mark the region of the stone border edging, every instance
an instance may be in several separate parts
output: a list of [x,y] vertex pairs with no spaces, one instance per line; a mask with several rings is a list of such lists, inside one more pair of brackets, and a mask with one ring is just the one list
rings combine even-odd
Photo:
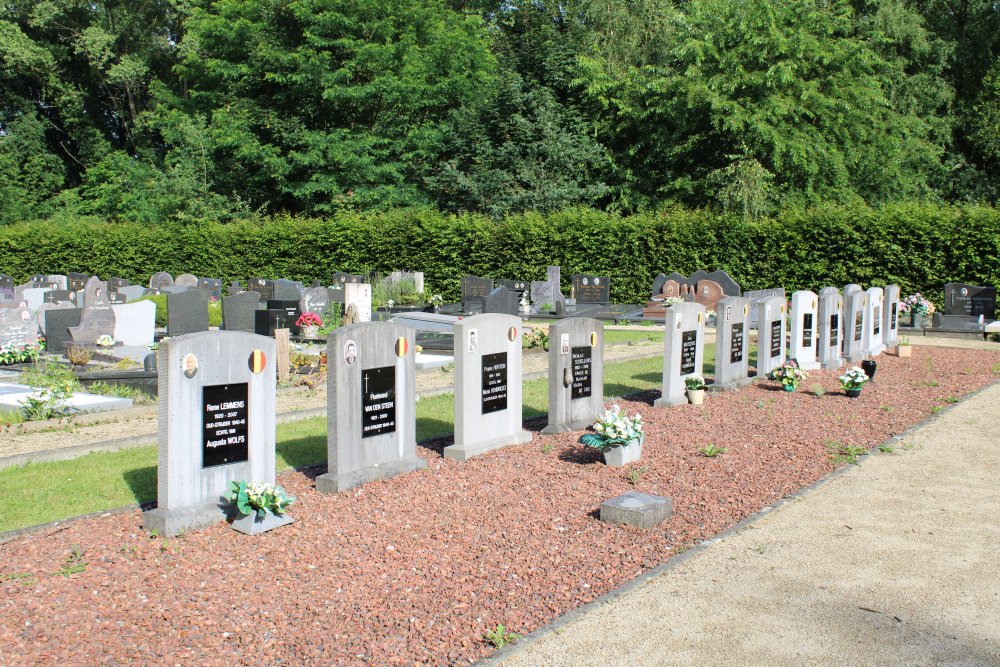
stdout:
[[742,531],[770,515],[774,511],[799,500],[838,478],[851,472],[858,465],[873,456],[873,452],[881,446],[900,442],[916,431],[932,424],[949,412],[989,389],[1000,385],[999,379],[963,396],[958,403],[950,404],[897,434],[869,448],[855,465],[846,464],[809,484],[763,508],[721,532],[696,544],[692,547],[628,581],[618,588],[608,592],[590,602],[562,614],[543,626],[472,664],[472,667],[500,667],[504,661],[526,649],[537,640],[552,634],[557,634],[584,616],[647,584],[716,544]]

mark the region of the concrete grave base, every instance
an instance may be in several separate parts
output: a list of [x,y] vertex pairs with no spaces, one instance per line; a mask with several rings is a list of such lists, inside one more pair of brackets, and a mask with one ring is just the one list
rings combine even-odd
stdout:
[[600,520],[605,522],[629,525],[641,528],[652,528],[670,517],[673,511],[672,498],[641,493],[632,491],[608,500],[601,504],[600,511]]
[[463,445],[452,445],[444,448],[443,453],[446,458],[461,462],[495,449],[510,445],[524,444],[531,441],[533,435],[528,431],[522,430],[514,435]]
[[654,400],[653,407],[675,407],[688,404],[689,401],[686,394],[679,397],[662,396],[659,398]]
[[835,370],[841,368],[843,365],[843,358],[839,358],[829,361],[823,362],[821,365],[822,370]]
[[317,490],[324,493],[334,493],[350,489],[369,482],[387,479],[403,474],[409,473],[427,467],[426,461],[419,457],[414,456],[400,460],[379,464],[342,473],[328,473],[318,476],[315,481]]
[[548,425],[541,430],[541,434],[548,435],[557,434],[566,432],[586,429],[594,423],[595,419],[589,419],[587,420],[582,420],[566,424],[552,424]]
[[143,512],[143,529],[148,530],[156,530],[162,537],[173,537],[183,532],[202,529],[227,520],[228,516],[227,512],[228,506],[221,498],[218,502],[207,503],[171,510],[158,508]]

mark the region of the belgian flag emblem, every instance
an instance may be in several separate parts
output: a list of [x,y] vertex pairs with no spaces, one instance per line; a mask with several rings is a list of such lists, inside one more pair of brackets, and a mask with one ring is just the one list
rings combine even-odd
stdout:
[[248,364],[250,370],[255,374],[261,373],[266,368],[266,356],[262,350],[254,350],[249,357]]
[[597,336],[596,332],[592,332],[590,335],[590,346],[595,347],[597,343]]
[[395,344],[395,353],[398,358],[403,358],[407,354],[409,347],[408,340],[404,337],[399,337]]

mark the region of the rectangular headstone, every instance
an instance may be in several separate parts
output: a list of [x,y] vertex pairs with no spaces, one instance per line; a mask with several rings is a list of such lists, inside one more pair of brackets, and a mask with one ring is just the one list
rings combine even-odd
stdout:
[[751,304],[750,318],[749,320],[751,328],[758,328],[758,323],[759,313],[758,308],[759,302],[771,297],[780,297],[784,300],[786,296],[785,290],[782,286],[778,288],[774,288],[759,290],[749,290],[744,292],[742,296],[750,300]]
[[461,278],[461,290],[460,294],[463,311],[469,313],[481,313],[485,312],[485,298],[495,289],[494,280],[468,275]]
[[548,354],[548,386],[549,400],[548,423],[541,433],[550,434],[585,428],[593,423],[602,410],[604,398],[603,385],[603,365],[604,335],[602,322],[591,318],[572,317],[560,320],[552,324],[549,329],[550,342]]
[[844,347],[844,356],[850,363],[857,363],[861,361],[867,356],[864,347],[865,330],[868,323],[866,318],[867,294],[859,289],[849,291],[845,288],[843,319]]
[[68,288],[71,291],[80,291],[84,289],[90,277],[86,274],[73,272],[67,272]]
[[0,347],[7,345],[12,345],[20,347],[38,344],[38,320],[34,311],[26,307],[5,307],[0,309]]
[[180,293],[168,294],[167,301],[167,333],[172,337],[209,330],[208,306],[209,300],[208,293],[202,290],[194,288]]
[[838,369],[842,364],[843,325],[842,317],[843,301],[839,291],[836,287],[828,286],[819,291],[817,358],[824,370]]
[[302,313],[309,312],[315,313],[323,319],[327,310],[334,299],[329,288],[323,287],[310,287],[302,290],[299,307]]
[[124,295],[125,299],[125,303],[131,303],[139,300],[149,292],[148,288],[139,285],[131,286],[120,287],[117,291],[119,295]]
[[608,304],[610,301],[610,278],[603,276],[596,276],[585,274],[573,274],[572,280],[573,293],[578,304]]
[[267,301],[266,306],[268,311],[272,311],[279,310],[284,312],[283,320],[284,324],[274,328],[287,328],[292,335],[299,335],[299,328],[296,323],[301,314],[298,299],[290,300],[282,300],[272,299]]
[[459,320],[454,327],[455,393],[455,443],[444,449],[444,457],[462,461],[506,445],[530,442],[531,434],[522,428],[522,343],[521,320],[516,316],[497,314],[483,314]]
[[763,377],[783,364],[786,359],[785,343],[786,339],[786,303],[784,295],[773,295],[760,300],[757,305],[758,321],[758,342],[757,373],[758,377]]
[[79,298],[76,291],[62,290],[53,290],[44,294],[43,299],[44,303],[71,303],[76,305]]
[[717,302],[717,324],[715,370],[715,382],[708,387],[713,391],[723,391],[736,389],[750,384],[749,371],[749,301],[741,297],[727,297]]
[[887,347],[895,347],[899,342],[898,330],[899,320],[900,288],[897,285],[891,284],[884,287],[883,310],[883,344]]
[[[230,296],[223,297],[221,306],[223,323],[222,324],[223,329],[230,331],[255,332],[255,315],[259,305],[260,295],[254,291],[246,291]],[[271,335],[274,331],[269,331],[263,335]]]
[[261,278],[254,277],[249,280],[248,285],[248,291],[256,291],[260,296],[261,301],[265,301],[274,297],[274,285],[272,281]]
[[565,297],[561,294],[560,271],[560,266],[549,266],[547,269],[547,279],[544,281],[533,281],[530,286],[530,302],[537,308],[550,303],[553,308],[563,302]]
[[972,317],[977,318],[982,314],[986,320],[996,319],[997,290],[996,286],[978,286],[962,283],[946,283],[944,287],[944,315]]
[[44,311],[46,339],[46,349],[53,354],[63,354],[66,342],[72,341],[69,332],[69,328],[79,326],[83,310],[79,308],[65,308],[67,309],[49,310]]
[[390,321],[353,324],[337,329],[328,338],[327,412],[328,416],[328,472],[316,478],[316,488],[322,492],[336,492],[352,488],[369,481],[388,478],[422,468],[427,462],[416,456],[415,411],[416,406],[414,329]]
[[653,402],[655,407],[671,407],[687,403],[685,379],[693,375],[702,375],[704,364],[704,339],[706,320],[706,308],[700,304],[689,302],[682,302],[666,308],[664,316],[664,348],[661,396]]
[[274,369],[275,345],[273,340],[247,333],[215,331],[173,337],[161,343],[158,354],[159,435],[157,475],[157,508],[143,513],[143,525],[148,530],[155,529],[165,536],[173,536],[183,531],[205,527],[225,519],[225,506],[220,499],[231,481],[242,480],[274,483],[275,477],[276,374]]
[[151,346],[154,341],[156,314],[156,304],[148,300],[124,304],[111,304],[115,317],[114,340],[127,346]]
[[106,291],[106,284],[92,276],[87,282],[84,292],[84,308],[81,315],[80,324],[69,329],[69,334],[73,344],[94,345],[98,339],[104,336],[113,336],[115,328],[115,315]]
[[344,287],[344,302],[345,314],[352,304],[357,309],[358,317],[358,322],[370,322],[372,319],[372,292],[371,285],[367,283],[347,283]]
[[885,349],[882,333],[884,296],[882,288],[872,287],[867,290],[867,300],[865,306],[865,316],[866,324],[863,342],[863,348],[866,354],[874,357],[880,355]]
[[507,289],[506,287],[500,286],[495,288],[483,298],[482,313],[486,314],[491,313],[513,315],[518,314],[519,304],[519,297],[517,293]]
[[223,285],[221,279],[207,278],[198,278],[197,287],[208,292],[210,301],[215,302],[221,301]]
[[790,335],[789,358],[795,359],[802,370],[807,371],[819,369],[820,365],[817,360],[817,332],[818,310],[818,296],[810,291],[797,291],[792,294],[791,303],[791,330]]

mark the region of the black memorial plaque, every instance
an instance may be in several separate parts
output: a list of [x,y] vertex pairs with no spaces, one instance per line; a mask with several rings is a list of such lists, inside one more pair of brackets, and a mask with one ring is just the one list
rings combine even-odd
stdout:
[[108,294],[107,292],[108,299],[111,304],[123,304],[127,303],[127,299],[125,294],[121,293],[116,290],[109,289]]
[[855,320],[854,341],[861,341],[863,334],[863,313],[861,310],[857,310]]
[[876,307],[874,310],[873,335],[880,335],[881,325],[881,307]]
[[494,353],[482,356],[482,414],[487,414],[507,409],[507,352]]
[[781,332],[782,326],[782,322],[779,318],[778,320],[773,320],[771,324],[770,341],[770,357],[775,358],[780,357],[783,346],[783,342]]
[[590,397],[592,394],[592,351],[590,346],[583,346],[571,348],[572,366],[572,375],[573,379],[571,393],[571,400]]
[[202,467],[206,468],[248,461],[249,443],[248,421],[249,407],[249,396],[248,383],[222,385],[204,386],[202,391],[203,419]]
[[804,313],[802,323],[803,327],[802,332],[802,346],[806,348],[813,346],[813,313]]
[[689,375],[696,372],[697,334],[697,330],[691,330],[682,332],[681,362],[680,375]]
[[732,364],[742,362],[744,351],[743,335],[744,327],[744,323],[737,323],[732,325],[731,330],[731,349],[730,360]]
[[383,434],[396,432],[396,411],[395,396],[396,374],[395,365],[377,368],[362,370],[362,438],[374,437]]
[[898,327],[898,303],[894,301],[891,305],[891,329],[895,331]]
[[833,347],[839,346],[839,314],[834,314],[830,316],[830,346]]
[[601,304],[608,304],[610,300],[610,278],[603,276],[596,276],[585,274],[573,274],[572,279],[573,291],[578,304],[588,303]]

